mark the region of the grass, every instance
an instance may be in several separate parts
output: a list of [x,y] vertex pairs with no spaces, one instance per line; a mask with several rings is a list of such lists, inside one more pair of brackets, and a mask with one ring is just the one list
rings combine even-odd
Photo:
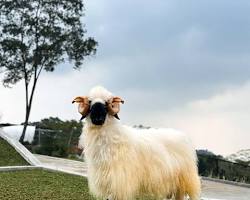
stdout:
[[24,160],[20,154],[10,145],[4,140],[1,137],[0,139],[0,166],[18,166],[29,165],[29,163]]
[[25,171],[7,172],[0,172],[0,199],[3,200],[15,199],[16,200],[42,200],[40,199],[47,200],[95,200],[88,192],[87,179],[83,177],[66,174],[58,172],[50,172],[42,170],[23,170]]
[[[77,176],[63,173],[59,172],[52,172],[41,170],[23,170],[25,171],[7,172],[0,172],[0,200],[8,200],[12,199],[19,200],[56,200],[97,200],[89,194],[87,180],[85,177]],[[150,200],[150,198],[143,197],[145,198],[140,198],[140,200]]]

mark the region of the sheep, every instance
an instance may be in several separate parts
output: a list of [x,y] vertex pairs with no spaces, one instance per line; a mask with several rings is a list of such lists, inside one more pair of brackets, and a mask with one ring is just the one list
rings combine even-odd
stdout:
[[151,128],[142,130],[123,125],[119,121],[118,113],[120,109],[120,104],[125,102],[120,97],[116,97],[111,92],[100,86],[92,88],[88,96],[78,96],[72,101],[79,104],[78,110],[85,122],[82,134],[80,138],[79,145],[83,146],[88,169],[88,181],[90,192],[99,199],[126,200],[131,200],[141,196],[149,196],[158,199],[173,198],[177,200],[183,200],[187,194],[191,200],[198,200],[200,195],[200,181],[197,170],[197,159],[195,151],[190,141],[186,135],[179,131],[172,129],[163,128],[155,129]]

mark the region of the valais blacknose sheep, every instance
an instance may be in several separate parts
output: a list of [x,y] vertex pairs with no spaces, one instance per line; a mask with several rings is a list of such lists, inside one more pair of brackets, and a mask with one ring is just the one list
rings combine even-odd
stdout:
[[173,129],[149,129],[141,130],[122,125],[119,121],[118,113],[120,108],[120,104],[125,102],[119,97],[115,96],[104,88],[99,86],[93,88],[87,96],[78,96],[72,101],[80,104],[78,109],[82,116],[86,121],[79,144],[84,147],[85,156],[88,167],[88,179],[90,191],[95,196],[101,199],[124,200],[132,200],[140,196],[148,195],[156,199],[173,198],[177,200],[183,200],[187,194],[191,200],[198,200],[200,195],[200,181],[197,170],[197,159],[195,151],[192,145],[186,135]]

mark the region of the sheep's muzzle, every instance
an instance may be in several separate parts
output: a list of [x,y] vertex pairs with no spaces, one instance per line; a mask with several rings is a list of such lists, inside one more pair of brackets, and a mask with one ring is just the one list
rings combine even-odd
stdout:
[[106,105],[105,105],[102,103],[96,102],[98,103],[96,103],[91,106],[90,113],[90,118],[93,124],[96,125],[103,125],[105,121],[107,113],[107,109]]

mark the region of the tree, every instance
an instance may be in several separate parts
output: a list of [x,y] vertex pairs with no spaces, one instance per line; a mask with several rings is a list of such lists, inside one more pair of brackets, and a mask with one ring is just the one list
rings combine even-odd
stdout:
[[95,54],[97,43],[92,37],[84,38],[86,31],[80,19],[84,16],[84,6],[81,0],[6,0],[0,2],[0,65],[1,71],[4,75],[3,81],[3,85],[8,87],[24,79],[25,91],[26,112],[23,131],[19,142],[23,142],[30,115],[33,98],[37,83],[42,71],[53,72],[55,68],[58,64],[63,62],[67,59],[74,62],[74,69],[80,68],[86,56]]

